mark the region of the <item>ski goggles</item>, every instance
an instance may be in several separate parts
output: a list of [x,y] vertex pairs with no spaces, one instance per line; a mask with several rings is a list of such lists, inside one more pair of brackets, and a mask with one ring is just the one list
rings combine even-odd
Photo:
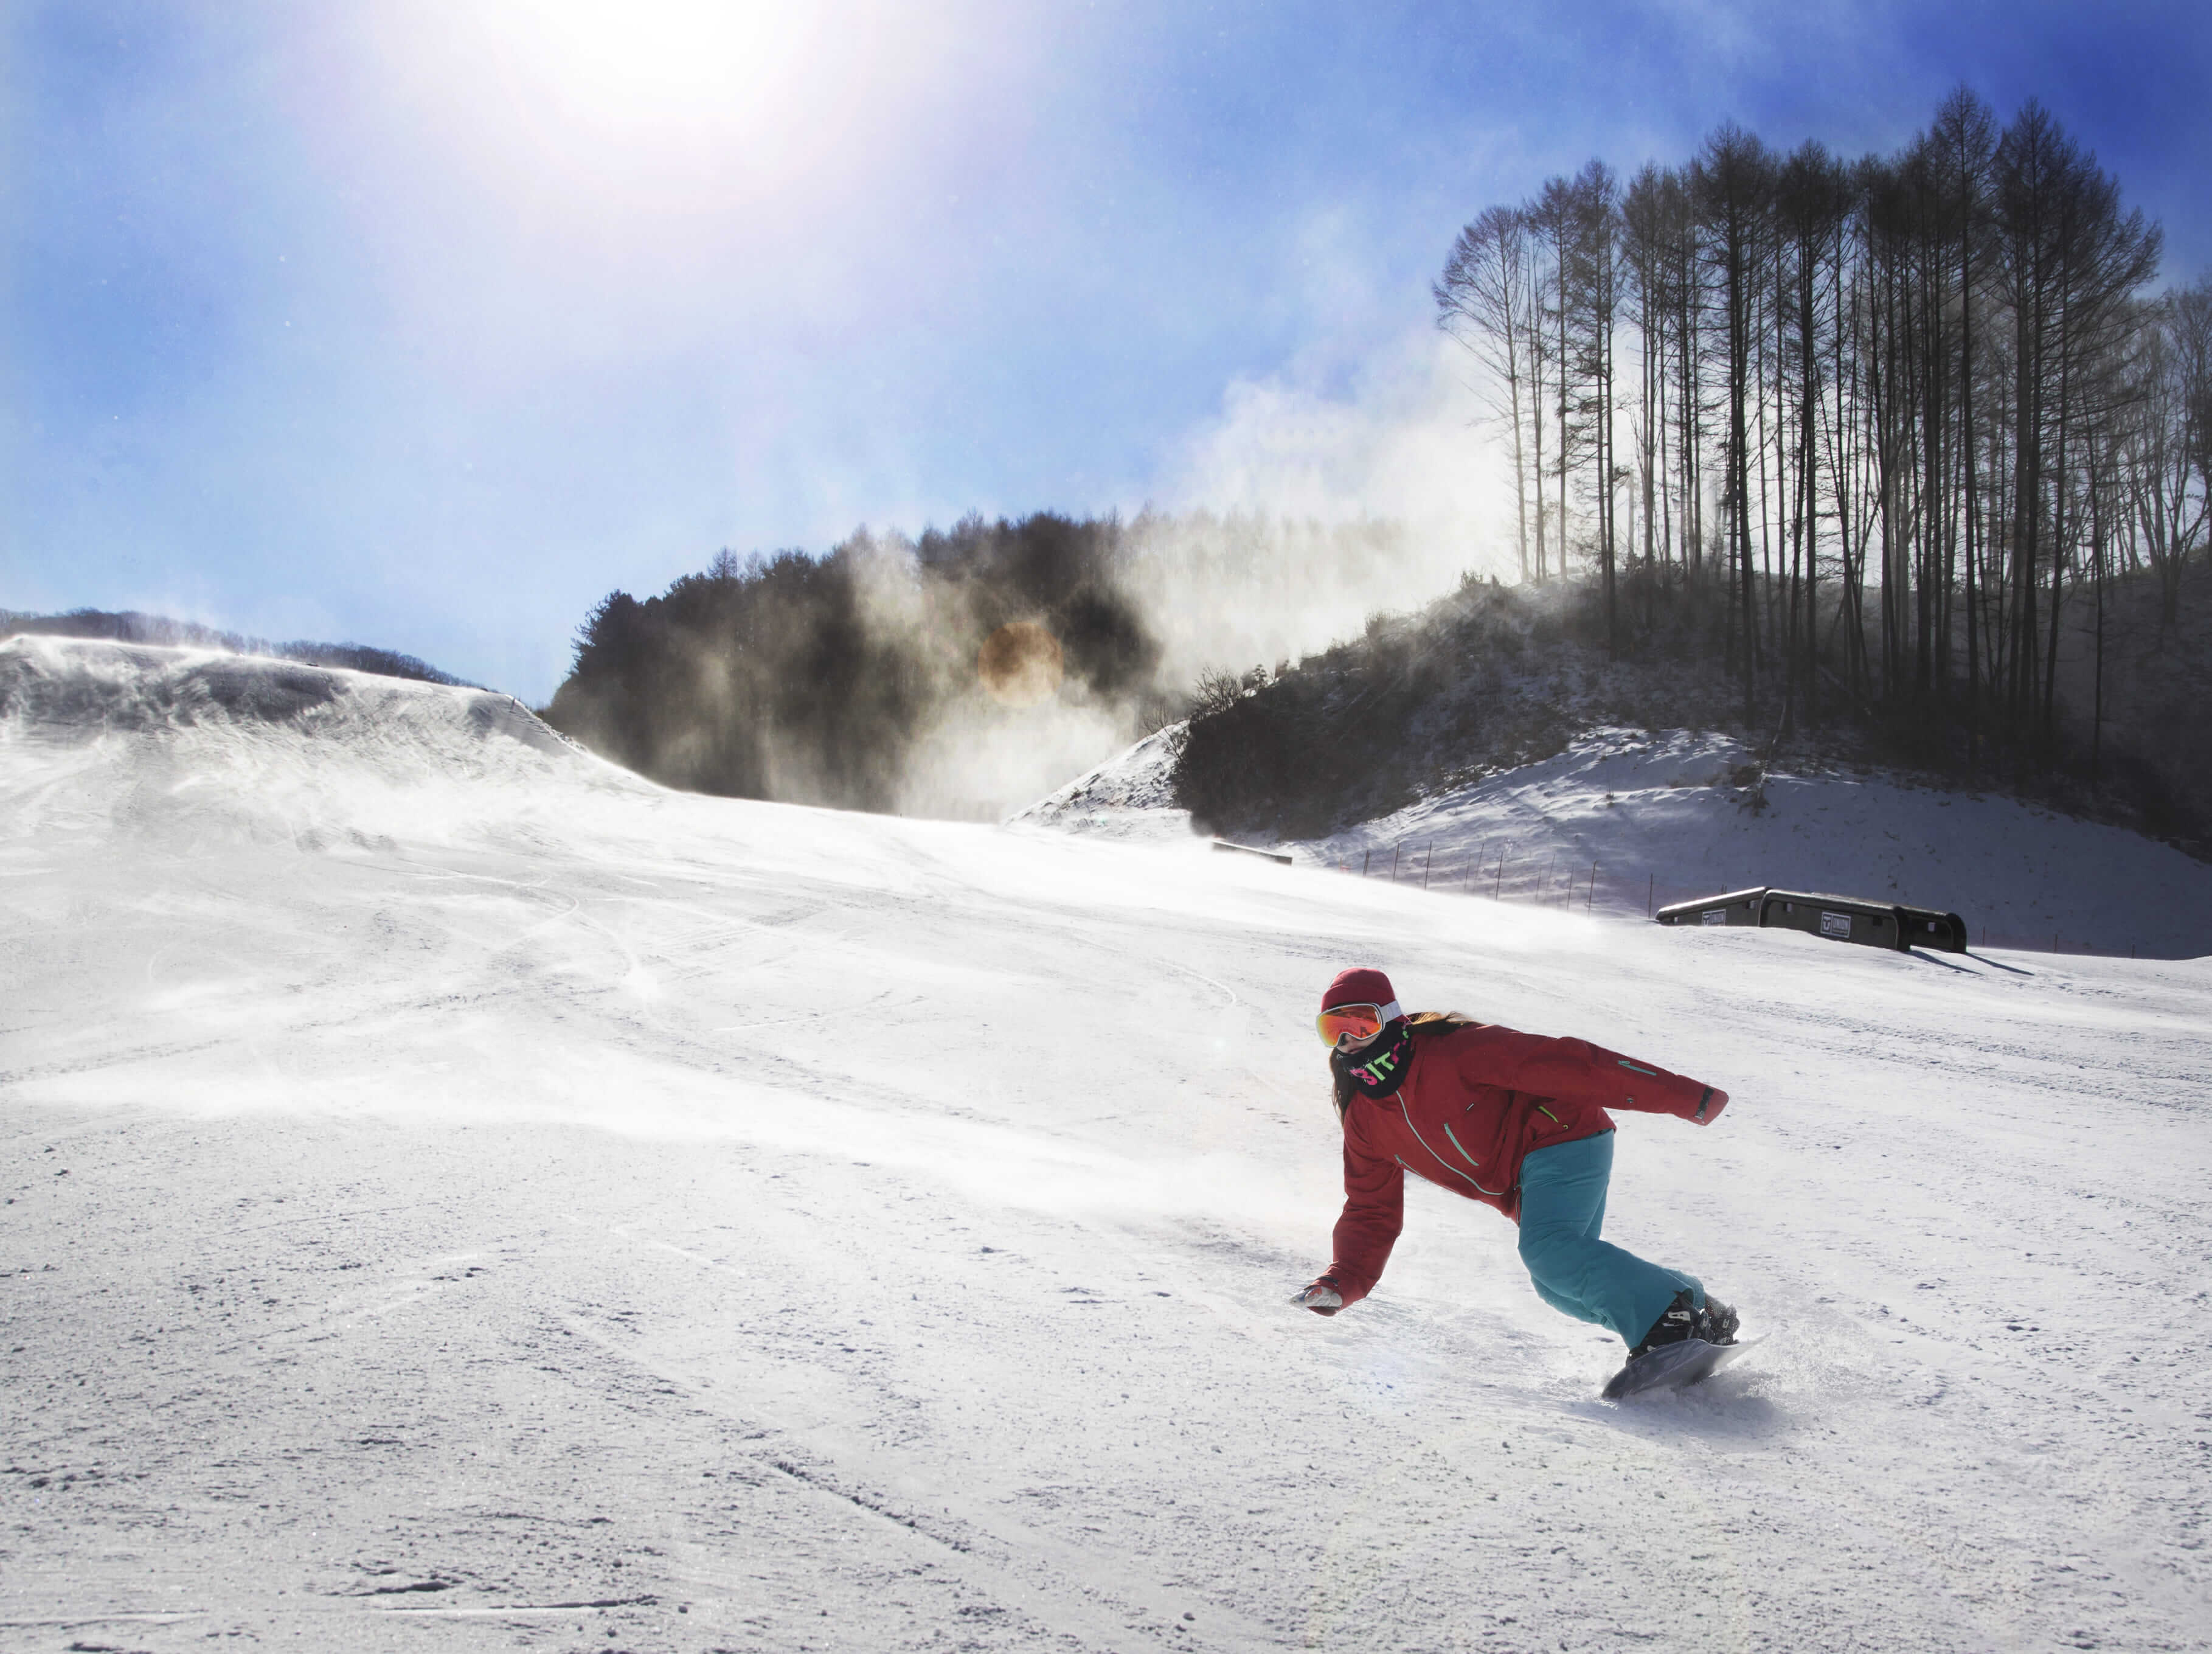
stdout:
[[1322,1041],[1334,1048],[1349,1037],[1354,1043],[1363,1043],[1375,1037],[1392,1020],[1402,1014],[1397,1001],[1384,1005],[1364,1003],[1344,1005],[1323,1010],[1316,1019],[1316,1026]]

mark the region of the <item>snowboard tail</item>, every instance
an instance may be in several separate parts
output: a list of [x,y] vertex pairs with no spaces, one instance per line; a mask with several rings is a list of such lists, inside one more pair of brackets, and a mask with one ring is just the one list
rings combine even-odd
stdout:
[[1602,1398],[1613,1401],[1650,1390],[1678,1389],[1697,1383],[1725,1368],[1763,1341],[1759,1339],[1721,1346],[1694,1338],[1663,1346],[1628,1361],[1604,1388]]

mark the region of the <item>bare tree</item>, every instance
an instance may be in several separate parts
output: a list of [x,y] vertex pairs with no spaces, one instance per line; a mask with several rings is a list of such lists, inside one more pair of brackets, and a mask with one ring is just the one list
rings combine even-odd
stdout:
[[1787,277],[1788,367],[1795,370],[1795,487],[1790,504],[1790,561],[1785,638],[1784,721],[1790,722],[1800,697],[1808,720],[1816,716],[1818,618],[1818,501],[1820,414],[1827,385],[1824,366],[1844,275],[1841,239],[1852,202],[1844,167],[1819,143],[1808,141],[1784,164],[1777,184],[1777,258]]
[[[1996,195],[2000,283],[2012,313],[2014,342],[2013,510],[2014,627],[2008,698],[2016,730],[2025,734],[2039,716],[2046,737],[2055,727],[2056,620],[2065,573],[2068,443],[2079,408],[2078,370],[2105,345],[2118,307],[2156,273],[2160,237],[2139,212],[2121,214],[2117,185],[2085,155],[2042,106],[2031,100],[2006,130],[1996,153]],[[2046,550],[2050,563],[2051,640],[2039,670],[2038,584]]]
[[1575,182],[1562,176],[1547,180],[1535,198],[1522,210],[1544,248],[1548,266],[1539,289],[1540,325],[1550,368],[1553,450],[1550,475],[1555,484],[1555,538],[1560,574],[1566,574],[1570,517],[1568,498],[1569,485],[1585,456],[1589,440],[1587,352],[1579,350],[1582,212]]
[[1746,726],[1755,723],[1755,686],[1758,661],[1751,531],[1749,423],[1755,303],[1768,248],[1774,172],[1770,155],[1756,137],[1729,123],[1707,139],[1692,168],[1699,213],[1710,235],[1708,252],[1728,356],[1728,429],[1724,505],[1729,528],[1740,636],[1734,639],[1740,654]]
[[1595,538],[1609,650],[1617,655],[1620,646],[1617,594],[1617,492],[1615,334],[1620,307],[1622,260],[1620,192],[1616,177],[1601,161],[1592,160],[1570,186],[1573,229],[1571,280],[1563,288],[1572,310],[1568,321],[1575,345],[1576,377],[1583,392],[1577,404],[1578,423],[1587,435],[1586,455],[1590,469],[1588,487],[1596,514]]
[[1985,268],[1984,252],[1989,233],[1990,179],[1997,139],[1996,119],[1978,96],[1962,86],[1948,95],[1938,110],[1927,142],[1948,219],[1940,232],[1955,275],[1960,311],[1957,331],[1956,426],[1952,448],[1957,502],[1945,514],[1961,553],[1966,662],[1964,685],[1969,769],[1978,760],[1980,654],[1977,575],[1981,554],[1979,471],[1975,439],[1978,296]]
[[1652,623],[1656,583],[1654,566],[1662,545],[1657,532],[1662,492],[1658,475],[1664,456],[1663,415],[1668,305],[1665,282],[1668,226],[1662,173],[1656,165],[1647,163],[1629,184],[1621,204],[1621,246],[1623,271],[1641,345],[1637,404],[1632,428],[1637,461],[1636,476],[1642,510],[1642,588],[1644,598],[1644,624]]
[[1524,413],[1536,413],[1530,332],[1535,273],[1527,220],[1517,209],[1493,205],[1462,229],[1449,256],[1443,276],[1432,286],[1439,325],[1470,350],[1488,374],[1492,413],[1509,426],[1516,504],[1520,574],[1524,582],[1529,576],[1528,471],[1523,441]]
[[2207,465],[2212,418],[2212,277],[2149,307],[2142,336],[2139,401],[2124,427],[2133,480],[2133,510],[2142,544],[2159,585],[2161,621],[2169,626],[2178,618],[2181,572],[2212,537],[2212,474]]

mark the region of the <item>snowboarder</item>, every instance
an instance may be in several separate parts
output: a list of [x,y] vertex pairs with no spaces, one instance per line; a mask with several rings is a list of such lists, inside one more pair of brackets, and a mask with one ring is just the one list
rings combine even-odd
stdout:
[[1316,1025],[1330,1049],[1335,1103],[1342,1127],[1346,1200],[1328,1269],[1291,1301],[1330,1317],[1373,1290],[1402,1226],[1404,1173],[1408,1171],[1519,1220],[1519,1253],[1541,1298],[1554,1308],[1620,1335],[1633,1358],[1685,1339],[1732,1344],[1739,1317],[1688,1274],[1653,1264],[1600,1239],[1615,1134],[1607,1107],[1668,1114],[1708,1125],[1727,1106],[1728,1093],[1577,1039],[1537,1037],[1443,1012],[1404,1013],[1382,970],[1356,968],[1340,973],[1326,992]]

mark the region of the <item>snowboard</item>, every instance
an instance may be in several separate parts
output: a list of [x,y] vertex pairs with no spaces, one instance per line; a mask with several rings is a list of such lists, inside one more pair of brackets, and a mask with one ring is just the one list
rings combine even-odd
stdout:
[[1602,1392],[1603,1399],[1614,1400],[1656,1389],[1678,1389],[1698,1382],[1730,1365],[1764,1340],[1760,1338],[1723,1346],[1692,1339],[1663,1346],[1631,1360],[1607,1383]]

